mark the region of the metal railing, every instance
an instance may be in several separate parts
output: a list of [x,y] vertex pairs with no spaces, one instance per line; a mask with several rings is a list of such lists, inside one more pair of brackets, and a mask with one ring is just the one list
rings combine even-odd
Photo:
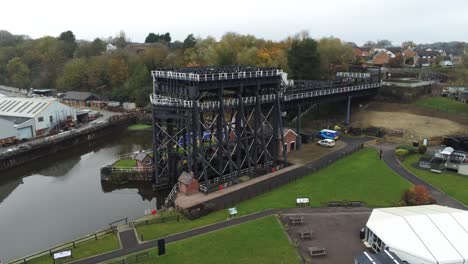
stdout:
[[[373,84],[368,84],[327,89],[311,90],[311,91],[287,94],[280,94],[280,98],[284,101],[289,101],[323,96],[357,91],[371,89],[380,87],[381,83],[371,83]],[[160,106],[168,106],[186,108],[193,108],[193,101],[156,95],[151,95],[150,97],[152,104]],[[196,102],[198,106],[201,110],[217,109],[221,106],[219,101],[209,101],[207,102]],[[231,98],[223,100],[224,105],[228,107],[236,107],[239,103],[239,99],[235,98]],[[276,94],[266,94],[259,97],[261,102],[272,102],[276,100]],[[245,105],[254,105],[257,101],[256,97],[243,97],[242,100]]]
[[26,263],[36,258],[41,257],[47,255],[52,256],[55,252],[65,250],[63,249],[72,248],[76,248],[77,245],[84,242],[91,240],[94,238],[96,240],[100,237],[104,236],[108,234],[114,234],[118,231],[117,230],[115,226],[111,226],[110,228],[100,231],[72,241],[55,246],[46,250],[35,253],[22,258],[18,259],[8,262],[10,264],[22,263]]
[[164,204],[167,205],[172,202],[174,198],[175,198],[178,191],[178,183],[176,183],[173,187],[171,191],[167,197],[166,198]]
[[251,78],[266,77],[271,77],[280,76],[283,72],[280,70],[259,70],[261,71],[239,72],[224,72],[209,74],[202,74],[188,73],[169,71],[152,71],[153,78],[163,78],[180,80],[197,81],[197,82],[204,81],[230,80]]

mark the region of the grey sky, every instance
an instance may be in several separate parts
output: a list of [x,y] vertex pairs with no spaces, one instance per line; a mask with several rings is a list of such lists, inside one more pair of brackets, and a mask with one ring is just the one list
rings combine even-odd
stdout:
[[182,40],[190,33],[203,37],[210,35],[218,38],[228,31],[249,34],[268,39],[279,40],[303,30],[309,30],[311,37],[335,36],[347,41],[352,41],[361,44],[367,40],[388,39],[397,44],[405,40],[413,40],[418,43],[455,40],[468,41],[468,0],[336,0],[317,1],[295,0],[280,1],[270,0],[232,0],[228,1],[214,0],[145,0],[135,1],[83,0],[76,1],[56,0],[17,0],[11,1],[5,0],[0,3],[0,29],[4,29],[16,34],[25,34],[35,38],[47,35],[56,36],[65,30],[72,30],[78,39],[89,39],[113,36],[121,30],[125,31],[132,41],[142,42],[149,32],[161,33],[170,32],[174,39]]

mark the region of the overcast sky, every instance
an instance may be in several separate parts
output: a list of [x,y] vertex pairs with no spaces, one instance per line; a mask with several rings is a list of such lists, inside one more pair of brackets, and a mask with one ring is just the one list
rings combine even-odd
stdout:
[[418,43],[426,43],[440,41],[468,41],[468,0],[462,0],[301,0],[232,0],[228,1],[218,0],[126,0],[80,0],[76,1],[58,0],[2,0],[0,4],[0,29],[4,29],[16,34],[25,34],[35,38],[46,35],[57,36],[63,31],[72,30],[78,39],[93,39],[97,37],[107,37],[116,35],[122,29],[133,42],[143,42],[149,32],[161,33],[170,32],[174,40],[182,40],[190,33],[203,37],[210,35],[218,38],[228,31],[254,35],[266,39],[280,40],[303,30],[309,30],[311,37],[335,36],[347,41],[352,41],[362,45],[366,40],[389,39],[396,45],[405,40],[412,40]]

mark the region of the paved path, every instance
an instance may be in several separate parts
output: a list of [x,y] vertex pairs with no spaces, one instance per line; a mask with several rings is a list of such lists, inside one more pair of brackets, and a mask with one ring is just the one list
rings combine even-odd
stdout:
[[431,194],[433,198],[437,200],[437,204],[451,207],[466,210],[468,210],[468,207],[456,200],[439,189],[423,180],[412,173],[405,169],[397,159],[394,154],[395,145],[386,143],[376,146],[378,149],[382,149],[383,153],[383,159],[388,166],[397,173],[404,178],[410,182],[415,185],[422,185],[426,187]]
[[[315,208],[305,207],[303,208],[273,209],[260,212],[244,216],[202,227],[190,230],[177,234],[164,237],[166,243],[169,243],[212,232],[232,226],[259,219],[270,215],[281,214],[289,215],[294,214],[343,214],[343,212],[354,214],[370,213],[372,209],[366,208],[352,208],[348,209],[344,208]],[[126,255],[153,248],[157,248],[157,240],[153,240],[136,245],[130,248],[125,248],[104,254],[73,262],[73,264],[93,264],[125,256]]]
[[122,232],[119,232],[120,241],[122,245],[122,248],[126,249],[127,248],[132,248],[138,245],[138,243],[134,229],[130,229]]

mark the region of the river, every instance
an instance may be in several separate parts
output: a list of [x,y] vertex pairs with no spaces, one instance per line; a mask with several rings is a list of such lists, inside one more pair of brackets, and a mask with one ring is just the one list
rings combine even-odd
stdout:
[[11,170],[0,173],[0,260],[9,260],[46,249],[54,245],[69,241],[107,227],[110,222],[126,217],[134,219],[144,215],[145,209],[154,208],[157,200],[162,201],[163,194],[157,199],[153,197],[150,184],[146,184],[138,188],[128,186],[117,190],[111,190],[102,186],[100,180],[100,167],[117,155],[150,148],[152,140],[150,131],[140,131],[136,132],[122,131],[100,141],[91,143],[41,159]]

